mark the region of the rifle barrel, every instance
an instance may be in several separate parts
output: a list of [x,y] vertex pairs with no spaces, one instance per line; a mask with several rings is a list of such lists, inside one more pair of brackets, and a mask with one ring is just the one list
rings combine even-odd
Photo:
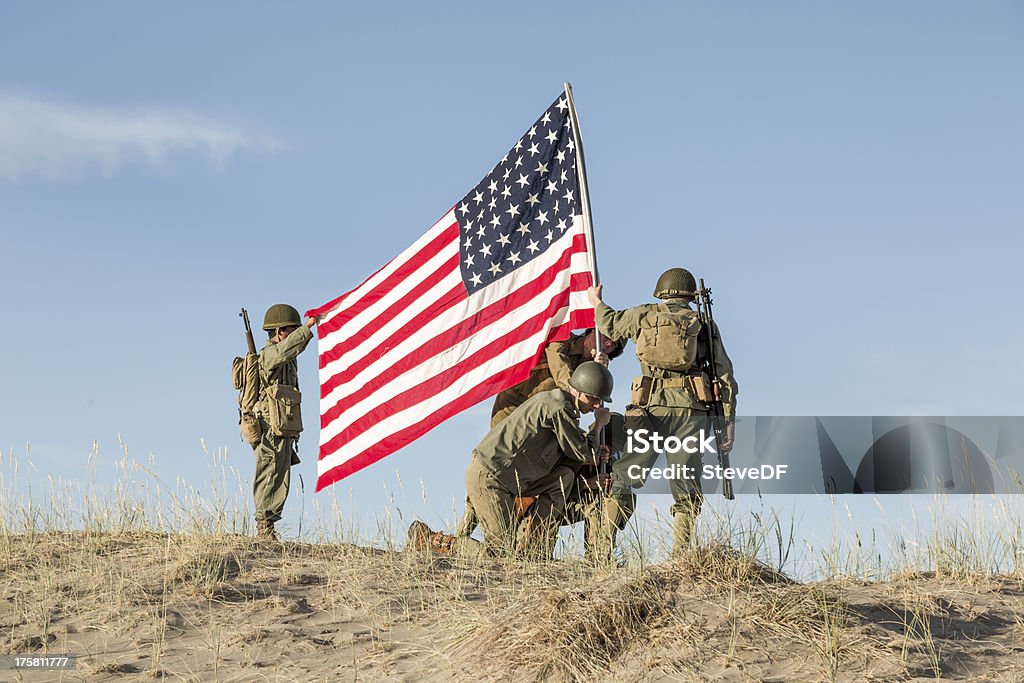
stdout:
[[242,308],[239,316],[243,318],[247,342],[249,352],[254,354],[257,353],[255,344],[247,311],[245,308]]

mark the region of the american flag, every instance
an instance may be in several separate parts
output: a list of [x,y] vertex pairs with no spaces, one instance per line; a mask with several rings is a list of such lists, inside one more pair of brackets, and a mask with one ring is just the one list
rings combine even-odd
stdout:
[[569,330],[592,326],[595,314],[585,295],[591,283],[591,253],[582,214],[576,150],[567,96],[561,96],[538,119],[486,177],[411,246],[353,290],[306,314],[322,316],[318,328],[321,423],[317,491],[399,450],[451,416],[527,378],[547,342],[567,338]]

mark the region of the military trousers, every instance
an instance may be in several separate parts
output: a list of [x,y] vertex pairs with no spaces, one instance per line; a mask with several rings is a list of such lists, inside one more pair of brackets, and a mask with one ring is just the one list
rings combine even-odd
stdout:
[[[635,438],[636,430],[647,429],[650,436],[657,435],[663,440],[671,435],[685,443],[688,437],[697,437],[691,443],[700,443],[703,429],[705,437],[711,426],[708,412],[685,407],[651,406],[645,409],[630,405],[626,413],[626,428],[633,430],[634,444],[627,443],[623,455],[613,466],[612,497],[625,502],[632,491],[646,483],[641,473],[646,468],[668,465],[678,472],[686,471],[691,476],[671,478],[667,481],[674,501],[671,511],[673,518],[673,553],[677,554],[689,544],[696,518],[702,506],[703,496],[700,477],[703,463],[700,452],[688,453],[683,450],[662,453],[652,448],[644,448]],[[613,532],[606,524],[606,533]]]
[[[493,405],[490,426],[491,430],[508,417],[528,398],[513,388],[504,391],[498,394]],[[465,507],[463,515],[456,527],[455,536],[460,537],[468,537],[473,533],[479,524],[479,520],[467,494],[465,502]]]
[[262,434],[260,441],[253,445],[255,460],[255,471],[253,481],[253,491],[256,519],[275,522],[281,519],[286,500],[289,492],[291,458],[293,451],[295,439],[271,435],[269,426],[265,420],[260,419]]
[[[551,473],[530,485],[529,489],[517,494],[517,497],[534,499],[531,505],[536,517],[546,520],[550,519],[557,532],[557,519],[564,513],[567,497],[574,483],[575,472],[572,468],[563,465],[555,468]],[[469,537],[479,524],[479,519],[468,494],[465,503],[465,512],[456,529],[455,535],[459,537]],[[532,524],[524,533],[523,542],[527,541],[528,537],[540,528]],[[550,534],[550,529],[545,525],[545,533]]]
[[617,534],[625,528],[636,507],[636,496],[631,493],[617,493],[619,494],[597,495],[589,494],[579,507],[570,502],[569,510],[578,509],[585,525],[585,559],[603,563],[612,561],[616,544]]
[[[532,485],[529,491],[511,492],[483,465],[475,454],[466,470],[465,482],[470,504],[474,510],[483,532],[483,544],[486,551],[493,555],[506,555],[527,550],[517,539],[518,528],[521,523],[528,529],[543,530],[545,539],[554,519],[553,507],[558,503],[532,504],[520,518],[516,511],[516,498],[537,491]],[[525,532],[531,539],[533,533]]]
[[[634,437],[634,444],[627,443],[623,456],[613,464],[613,492],[626,493],[631,489],[641,487],[646,481],[642,474],[644,468],[656,467],[659,457],[663,455],[666,464],[681,471],[684,465],[691,476],[669,479],[670,490],[675,502],[671,512],[691,512],[695,506],[699,509],[699,503],[703,498],[700,475],[703,462],[700,453],[688,453],[682,450],[675,452],[660,452],[651,447],[646,448]],[[683,442],[689,437],[697,437],[695,443],[699,443],[701,431],[710,429],[708,412],[676,407],[652,406],[644,410],[631,405],[625,417],[626,428],[633,430],[634,435],[638,430],[647,429],[650,436],[656,434],[663,439],[673,435]]]
[[575,483],[576,469],[567,465],[560,465],[547,475],[532,484],[529,490],[520,495],[523,499],[534,499],[520,521],[517,537],[517,551],[535,558],[551,559],[557,539],[559,527],[565,515],[567,502]]

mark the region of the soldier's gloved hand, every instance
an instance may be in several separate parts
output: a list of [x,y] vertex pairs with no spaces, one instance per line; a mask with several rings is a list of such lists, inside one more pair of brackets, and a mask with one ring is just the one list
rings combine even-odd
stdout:
[[735,437],[735,421],[731,418],[726,424],[722,436],[720,447],[722,453],[727,454],[731,451],[734,445]]
[[600,406],[594,409],[595,422],[593,428],[595,431],[607,426],[610,422],[611,413],[605,406]]
[[595,361],[608,368],[609,361],[609,357],[604,353],[595,349],[592,353],[594,361]]
[[602,286],[598,285],[597,287],[589,287],[587,291],[588,299],[592,306],[597,307],[602,301]]

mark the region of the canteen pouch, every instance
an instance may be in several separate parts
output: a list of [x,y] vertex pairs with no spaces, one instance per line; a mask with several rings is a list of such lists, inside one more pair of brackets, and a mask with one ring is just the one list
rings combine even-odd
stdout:
[[295,387],[278,384],[274,384],[267,388],[266,396],[267,419],[272,435],[283,437],[298,437],[302,430],[301,411],[300,412],[301,394]]
[[253,413],[243,413],[240,417],[240,430],[242,438],[246,443],[254,446],[259,443],[262,437],[262,430],[258,419]]
[[683,373],[692,367],[697,357],[698,349],[697,337],[701,326],[696,312],[689,309],[673,312],[663,304],[646,312],[640,319],[640,331],[636,341],[636,355],[641,362],[652,367]]
[[653,388],[654,378],[646,376],[641,376],[634,379],[631,386],[631,404],[634,406],[645,407],[649,405],[651,393]]

